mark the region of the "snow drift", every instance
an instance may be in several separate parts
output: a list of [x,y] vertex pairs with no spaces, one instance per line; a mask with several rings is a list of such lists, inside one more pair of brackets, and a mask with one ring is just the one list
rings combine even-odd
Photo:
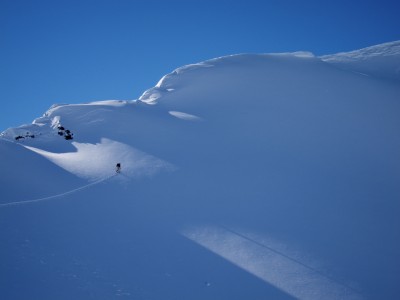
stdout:
[[[1,202],[0,206],[1,240],[0,293],[6,299],[30,298],[85,299],[245,299],[395,299],[400,291],[396,280],[400,275],[400,202],[400,135],[399,41],[349,53],[318,57],[306,52],[274,54],[242,54],[218,58],[179,68],[164,77],[137,100],[111,100],[82,104],[56,105],[31,124],[5,130],[1,135],[0,144],[3,156],[0,162]],[[122,163],[122,173],[113,177],[116,162]],[[7,205],[27,200],[26,205]]]

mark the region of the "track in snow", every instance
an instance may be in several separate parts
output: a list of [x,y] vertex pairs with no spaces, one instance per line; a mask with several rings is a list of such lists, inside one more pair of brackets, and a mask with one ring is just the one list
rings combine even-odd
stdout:
[[0,203],[0,208],[6,207],[10,206],[23,205],[40,202],[45,201],[55,200],[63,197],[70,194],[86,189],[90,187],[98,184],[112,178],[113,177],[117,175],[118,174],[113,174],[113,175],[103,178],[91,183],[72,190],[59,194],[42,198],[35,199],[31,200],[20,201],[1,204]]

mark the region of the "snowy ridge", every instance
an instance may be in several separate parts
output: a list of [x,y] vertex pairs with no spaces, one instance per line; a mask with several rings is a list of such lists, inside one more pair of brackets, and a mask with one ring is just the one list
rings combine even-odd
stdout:
[[204,76],[210,73],[206,68],[214,68],[219,69],[237,64],[244,64],[257,61],[262,61],[266,58],[273,59],[276,57],[291,58],[300,58],[313,59],[316,57],[311,52],[303,51],[297,51],[299,52],[285,53],[261,54],[238,54],[215,58],[199,63],[187,65],[176,69],[170,73],[162,77],[160,81],[154,87],[147,90],[139,97],[139,101],[149,104],[156,104],[158,99],[170,92],[174,92],[177,88],[185,87],[187,83],[192,81],[198,76]]
[[397,81],[400,80],[400,41],[396,41],[394,42],[386,43],[354,51],[322,56],[320,57],[322,60],[337,66],[346,70],[350,70],[367,75],[382,78],[389,79]]
[[367,60],[373,57],[399,56],[400,56],[400,41],[396,41],[373,46],[354,51],[337,53],[337,54],[321,56],[320,59],[327,61],[346,61],[363,60]]

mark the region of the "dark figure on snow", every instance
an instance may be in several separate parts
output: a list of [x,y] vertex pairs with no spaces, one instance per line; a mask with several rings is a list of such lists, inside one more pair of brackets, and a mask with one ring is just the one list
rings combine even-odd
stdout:
[[121,171],[121,165],[122,164],[118,163],[116,165],[116,173],[120,173]]

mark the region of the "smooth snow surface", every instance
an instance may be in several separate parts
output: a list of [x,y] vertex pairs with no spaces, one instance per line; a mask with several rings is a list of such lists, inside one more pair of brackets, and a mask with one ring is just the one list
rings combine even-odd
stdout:
[[[112,100],[78,104],[56,104],[31,124],[5,130],[0,137],[0,299],[6,299],[318,299],[397,299],[400,292],[398,281],[400,277],[400,129],[399,41],[356,51],[318,58],[308,52],[272,54],[243,54],[217,58],[179,68],[164,77],[137,100]],[[120,174],[114,173],[117,162],[123,166]],[[65,139],[67,129],[72,139]]]

